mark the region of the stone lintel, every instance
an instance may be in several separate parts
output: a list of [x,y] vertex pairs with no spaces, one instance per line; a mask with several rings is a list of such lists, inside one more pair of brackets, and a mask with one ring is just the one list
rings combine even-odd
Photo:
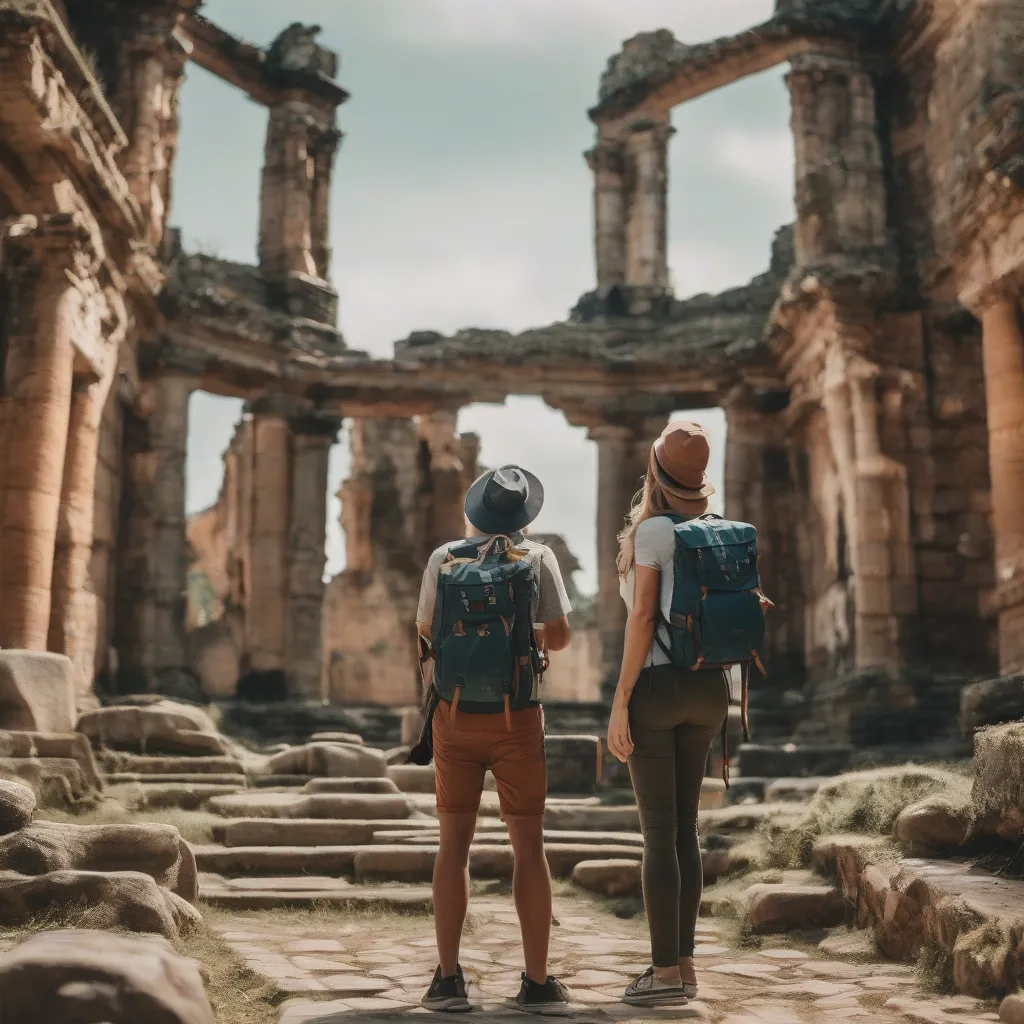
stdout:
[[272,64],[268,51],[239,39],[200,15],[194,13],[185,23],[187,34],[193,46],[191,59],[204,69],[246,93],[255,101],[269,108],[279,102],[285,93],[305,94],[332,109],[342,104],[350,95],[322,70],[309,67],[291,67]]
[[289,420],[310,415],[309,403],[292,396],[273,393],[257,397],[246,403],[243,409],[243,413],[257,417],[277,417]]

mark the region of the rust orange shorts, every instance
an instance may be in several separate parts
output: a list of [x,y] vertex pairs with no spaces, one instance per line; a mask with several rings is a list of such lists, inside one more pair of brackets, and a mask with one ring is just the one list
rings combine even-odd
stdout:
[[433,714],[433,731],[437,812],[450,814],[475,813],[479,810],[486,770],[490,769],[496,781],[502,818],[539,816],[544,814],[547,788],[543,712],[539,706],[511,712],[511,729],[504,714],[474,714],[458,711],[452,716],[450,703],[441,700]]

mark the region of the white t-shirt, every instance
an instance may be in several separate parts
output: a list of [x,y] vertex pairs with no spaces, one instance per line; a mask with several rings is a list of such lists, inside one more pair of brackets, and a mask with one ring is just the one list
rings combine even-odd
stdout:
[[[658,516],[644,521],[638,526],[635,536],[635,564],[660,570],[661,610],[664,620],[669,618],[673,594],[675,543],[675,521],[665,516]],[[624,579],[620,581],[620,593],[628,610],[632,611],[635,586],[635,570],[631,570]],[[645,666],[669,665],[671,661],[655,640],[652,644]],[[669,638],[663,621],[657,627],[663,642],[668,646]],[[687,515],[686,519],[698,518]]]

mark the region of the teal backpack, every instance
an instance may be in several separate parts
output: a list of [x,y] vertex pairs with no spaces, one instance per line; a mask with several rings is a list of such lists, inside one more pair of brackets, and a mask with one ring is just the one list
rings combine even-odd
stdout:
[[532,612],[539,586],[533,566],[506,536],[497,536],[478,547],[471,542],[451,549],[439,570],[431,642],[434,664],[433,689],[455,709],[473,713],[505,713],[508,722],[510,712],[530,705],[535,681],[542,674],[543,666],[533,629]]
[[[703,667],[742,668],[742,720],[744,740],[748,742],[747,699],[750,664],[755,664],[764,676],[760,655],[766,635],[765,608],[773,606],[762,593],[758,567],[757,531],[752,525],[726,520],[712,513],[690,519],[670,514],[669,518],[676,524],[673,591],[669,618],[655,634],[657,642],[675,667],[696,670]],[[723,729],[725,779],[728,784],[727,722]],[[661,633],[666,633],[669,641],[666,645]]]

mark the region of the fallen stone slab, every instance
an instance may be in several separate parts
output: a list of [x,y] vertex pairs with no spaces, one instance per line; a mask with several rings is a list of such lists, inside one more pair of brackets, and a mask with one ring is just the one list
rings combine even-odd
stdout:
[[335,794],[321,793],[307,794],[291,792],[248,792],[214,797],[208,804],[210,810],[223,816],[236,817],[354,819],[358,820],[405,819],[412,816],[408,798],[401,794]]
[[124,751],[100,750],[96,756],[104,772],[108,774],[125,773],[144,775],[204,774],[217,775],[244,775],[244,768],[241,762],[235,758],[226,756],[164,756],[142,755]]
[[581,888],[607,896],[613,897],[639,894],[641,887],[641,862],[630,859],[584,860],[576,864],[571,874],[572,881]]
[[310,743],[325,742],[340,743],[354,745],[364,745],[364,738],[357,733],[347,732],[328,731],[315,733],[310,736]]
[[0,956],[0,1004],[5,1024],[36,1024],[40,1022],[103,1021],[109,1024],[214,1024],[214,1014],[206,995],[199,962],[179,956],[166,940],[138,936],[126,937],[95,930],[48,931],[33,936]]
[[36,808],[36,798],[32,789],[18,782],[0,780],[0,836],[20,830],[31,822]]
[[78,761],[70,758],[37,758],[0,758],[0,777],[27,785],[36,795],[38,806],[46,807],[70,808],[76,804],[96,797],[100,791],[87,780]]
[[335,846],[372,844],[375,836],[388,829],[401,828],[407,832],[420,829],[437,830],[437,821],[433,819],[338,820],[324,819],[287,819],[254,818],[236,820],[214,825],[212,830],[215,841],[226,846]]
[[725,805],[737,805],[764,802],[766,786],[775,780],[756,777],[739,776],[731,778],[725,801]]
[[111,795],[124,799],[127,803],[140,809],[153,809],[176,808],[184,810],[197,810],[205,808],[212,800],[226,797],[246,791],[245,782],[225,785],[202,783],[136,783],[111,788]]
[[849,766],[855,748],[849,745],[805,745],[787,744],[780,746],[752,744],[741,744],[737,752],[740,774],[759,777],[784,778],[836,775]]
[[70,659],[61,654],[15,649],[2,649],[0,653],[0,724],[4,729],[43,733],[74,733],[76,716],[74,673]]
[[342,743],[321,743],[317,742],[290,748],[272,756],[267,763],[267,773],[272,774],[302,774],[314,777],[353,778],[384,777],[388,767],[383,752],[360,744]]
[[775,934],[803,928],[828,928],[842,923],[845,915],[845,903],[841,892],[832,885],[820,882],[809,881],[803,884],[785,883],[773,884],[761,883],[750,886],[746,892],[745,922],[753,934]]
[[82,825],[38,820],[0,839],[0,870],[32,876],[63,870],[90,872],[132,871],[149,875],[159,884],[192,904],[196,901],[198,889],[196,863],[189,846],[174,826],[155,823]]
[[74,927],[157,933],[174,940],[200,923],[201,915],[190,903],[159,885],[150,875],[135,871],[101,872],[73,870],[59,870],[31,877],[12,871],[0,871],[0,927],[20,927],[42,918],[56,916]]
[[88,789],[101,791],[103,783],[91,745],[86,737],[74,732],[56,734],[50,733],[0,730],[0,759],[48,759],[71,760],[78,764],[81,778]]
[[858,926],[872,928],[880,951],[895,960],[912,962],[926,942],[952,956],[955,985],[960,992],[979,998],[1007,995],[1017,990],[1024,979],[1024,965],[1017,953],[1019,938],[1024,932],[1024,881],[997,876],[962,862],[892,856],[892,852],[832,836],[828,842],[818,842],[819,857],[840,881],[845,897],[855,904]]
[[199,708],[166,700],[159,700],[145,705],[118,705],[87,711],[78,720],[77,731],[87,736],[96,747],[132,751],[144,754],[192,754],[225,756],[228,752],[226,742],[218,733],[212,719]]
[[312,779],[305,783],[301,790],[305,793],[396,793],[400,791],[400,787],[389,777],[374,778],[318,778]]
[[768,783],[764,789],[764,803],[808,803],[816,794],[826,779],[822,777],[808,777],[806,778],[788,778],[776,779]]
[[204,886],[201,893],[203,901],[215,907],[239,911],[283,909],[301,909],[313,906],[327,906],[340,910],[352,910],[372,908],[383,912],[430,913],[433,907],[430,886],[410,886],[399,888],[391,888],[384,886],[349,886],[339,890],[334,888],[299,892],[282,890],[237,891],[224,886]]

